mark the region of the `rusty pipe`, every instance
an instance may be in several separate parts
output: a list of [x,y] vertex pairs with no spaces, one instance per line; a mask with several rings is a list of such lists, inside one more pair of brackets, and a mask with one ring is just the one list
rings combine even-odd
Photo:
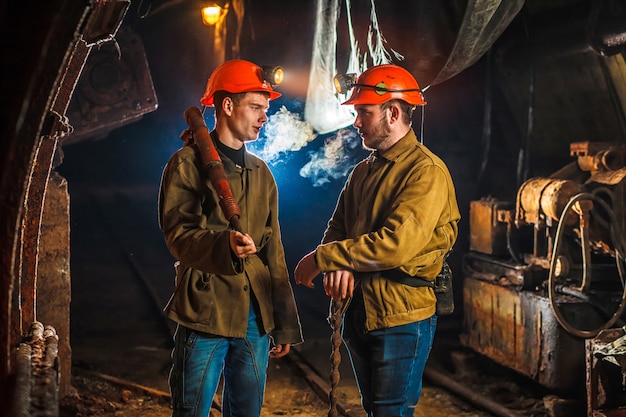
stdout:
[[16,352],[16,376],[13,397],[10,405],[11,415],[17,417],[58,416],[58,373],[56,368],[58,353],[58,337],[54,328],[36,321],[31,323],[29,333],[20,344]]
[[235,198],[232,193],[226,177],[222,161],[210,135],[200,108],[193,106],[187,109],[184,113],[189,129],[193,136],[194,141],[199,149],[201,161],[207,172],[209,178],[219,197],[219,204],[223,213],[233,229],[243,233],[240,221],[241,211]]
[[[558,221],[565,206],[571,197],[581,192],[581,186],[573,181],[548,178],[540,178],[538,177],[529,179],[522,184],[518,191],[516,206],[516,218],[515,220],[517,224],[539,224],[542,219],[549,218],[554,221]],[[577,220],[577,216],[572,213],[566,220],[568,225],[574,224]]]

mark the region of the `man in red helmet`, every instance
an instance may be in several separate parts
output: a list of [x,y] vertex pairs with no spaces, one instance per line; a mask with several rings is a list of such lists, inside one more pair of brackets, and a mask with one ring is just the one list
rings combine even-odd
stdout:
[[172,398],[172,417],[208,417],[221,376],[223,377],[222,416],[259,417],[263,401],[269,356],[282,357],[290,351],[290,345],[303,342],[300,323],[286,265],[278,219],[278,196],[276,184],[267,164],[246,150],[245,143],[256,140],[262,127],[267,121],[269,101],[280,96],[264,78],[262,68],[245,60],[230,60],[216,68],[210,77],[201,104],[215,107],[215,129],[209,133],[219,154],[230,189],[239,206],[241,227],[245,232],[233,230],[220,208],[220,196],[207,175],[197,144],[192,141],[172,155],[163,171],[159,202],[159,218],[167,246],[178,261],[176,265],[176,288],[165,309],[167,316],[177,323],[169,382]]
[[300,260],[295,271],[296,282],[312,288],[314,278],[322,272],[325,291],[333,299],[347,304],[343,324],[343,339],[348,351],[360,392],[362,404],[368,416],[385,417],[412,417],[421,393],[423,372],[432,344],[437,321],[436,298],[432,284],[442,269],[446,255],[456,241],[460,216],[451,176],[444,162],[418,140],[411,126],[412,113],[415,108],[426,104],[416,81],[408,71],[396,65],[386,64],[369,68],[357,78],[350,99],[342,104],[353,104],[356,112],[354,124],[362,138],[364,146],[372,151],[369,157],[357,164],[345,184],[320,245]]

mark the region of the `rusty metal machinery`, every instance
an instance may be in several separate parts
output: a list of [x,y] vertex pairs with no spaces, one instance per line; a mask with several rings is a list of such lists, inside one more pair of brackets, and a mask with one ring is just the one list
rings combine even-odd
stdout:
[[570,153],[576,160],[547,178],[531,178],[520,186],[514,203],[488,198],[470,204],[470,249],[463,261],[464,276],[463,289],[464,329],[461,340],[464,345],[539,382],[543,386],[563,392],[581,392],[585,387],[585,341],[607,328],[625,326],[622,317],[626,302],[626,290],[624,269],[625,237],[625,205],[626,147],[622,144],[599,142],[582,142],[570,144]]

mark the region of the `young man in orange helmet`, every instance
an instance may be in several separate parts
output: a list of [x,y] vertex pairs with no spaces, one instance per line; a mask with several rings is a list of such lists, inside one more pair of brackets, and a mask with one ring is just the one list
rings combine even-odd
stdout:
[[322,273],[325,292],[335,300],[348,303],[343,322],[343,340],[348,350],[361,396],[361,402],[368,416],[383,417],[412,417],[421,393],[423,371],[432,345],[437,319],[435,294],[431,284],[442,269],[446,255],[456,241],[460,216],[451,175],[443,161],[417,140],[410,123],[415,106],[426,105],[416,80],[407,70],[395,65],[387,64],[369,68],[357,78],[350,99],[344,103],[354,105],[356,116],[354,123],[366,148],[373,150],[369,157],[357,164],[345,184],[320,245],[300,260],[295,271],[296,283],[311,287],[316,276]]
[[209,134],[219,154],[230,189],[240,211],[241,231],[233,230],[221,209],[218,190],[209,179],[196,143],[192,141],[174,154],[167,163],[162,176],[159,204],[159,219],[168,248],[178,260],[176,267],[176,288],[165,309],[167,316],[177,323],[169,382],[172,396],[173,417],[208,417],[220,379],[223,375],[222,416],[259,417],[263,401],[269,356],[282,357],[290,351],[290,345],[303,342],[300,323],[286,265],[278,219],[278,195],[275,181],[267,165],[261,160],[246,150],[245,143],[256,140],[262,127],[267,121],[269,101],[280,96],[264,78],[262,68],[245,60],[230,60],[216,68],[210,77],[201,104],[215,107],[215,129]]

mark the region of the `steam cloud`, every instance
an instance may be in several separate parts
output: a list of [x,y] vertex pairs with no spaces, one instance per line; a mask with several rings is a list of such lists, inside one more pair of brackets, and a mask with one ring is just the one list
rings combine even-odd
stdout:
[[264,127],[264,145],[262,149],[257,150],[258,155],[270,163],[275,162],[280,158],[283,153],[298,151],[317,137],[310,124],[304,121],[296,114],[291,112],[283,105],[277,112],[270,116],[268,121]]
[[309,153],[310,161],[300,169],[300,175],[311,180],[313,185],[317,187],[329,182],[333,179],[337,179],[346,176],[355,164],[350,151],[355,149],[360,143],[359,137],[353,130],[347,129],[340,129],[335,135],[326,139],[323,147],[314,152]]
[[[318,137],[309,123],[303,120],[299,114],[291,112],[284,106],[270,117],[264,128],[261,140],[250,144],[253,151],[270,164],[274,164],[278,162],[289,153],[299,151]],[[334,135],[325,138],[324,143],[316,150],[308,152],[309,161],[298,171],[301,176],[309,179],[314,187],[318,187],[347,175],[355,164],[353,155],[354,151],[361,143],[360,138],[354,130],[346,128],[338,130]]]

